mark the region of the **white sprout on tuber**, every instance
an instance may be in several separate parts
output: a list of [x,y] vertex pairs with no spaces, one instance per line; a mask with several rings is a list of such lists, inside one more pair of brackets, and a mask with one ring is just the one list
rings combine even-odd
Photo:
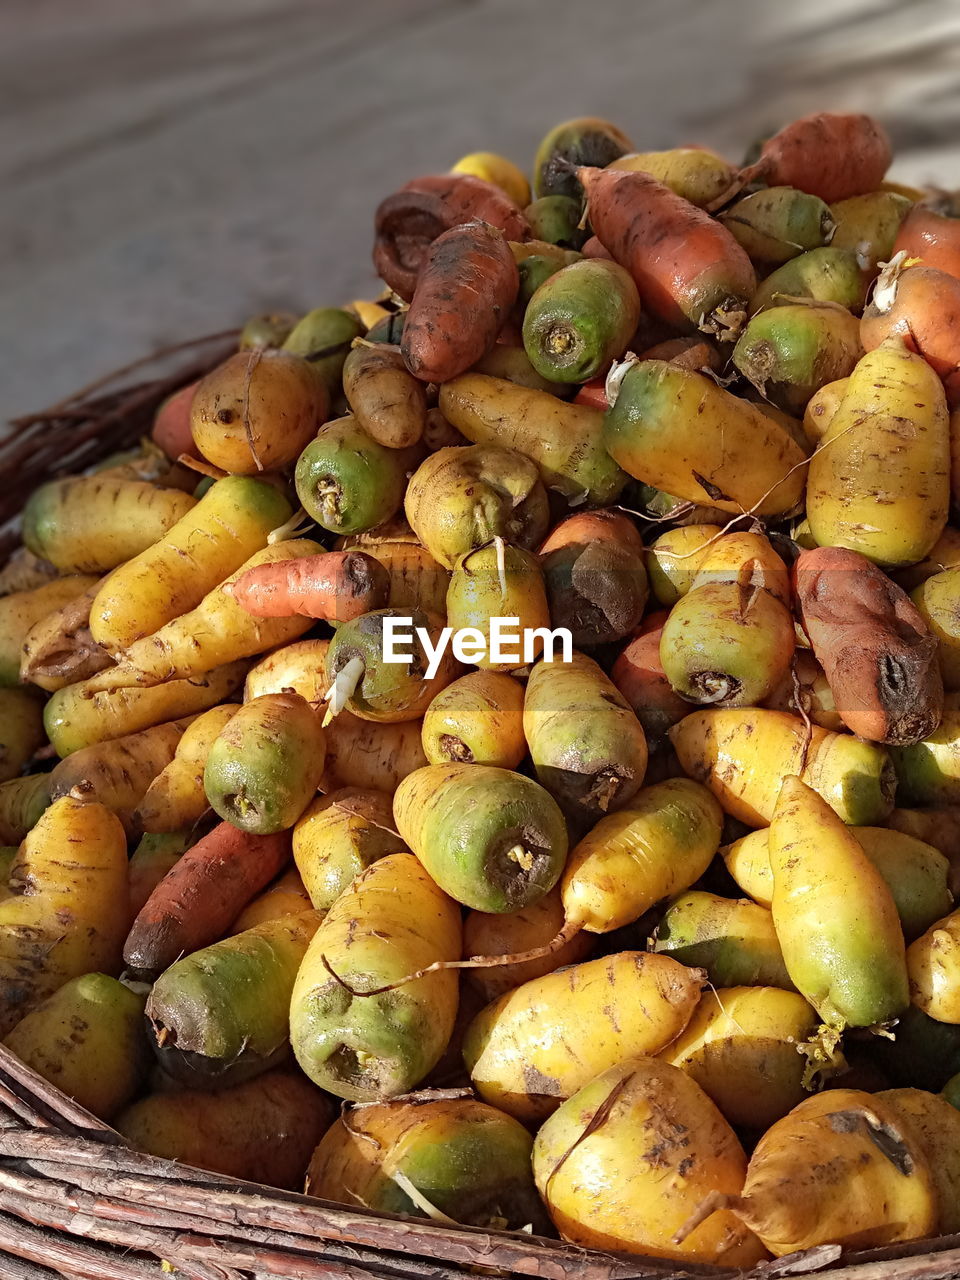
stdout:
[[614,361],[607,375],[605,382],[605,395],[609,405],[613,406],[619,393],[622,382],[626,374],[632,366],[641,360],[634,352],[627,352],[621,361]]
[[336,673],[333,682],[323,695],[323,701],[328,703],[322,726],[327,726],[333,718],[341,712],[363,677],[365,669],[364,660],[359,656],[354,656]]

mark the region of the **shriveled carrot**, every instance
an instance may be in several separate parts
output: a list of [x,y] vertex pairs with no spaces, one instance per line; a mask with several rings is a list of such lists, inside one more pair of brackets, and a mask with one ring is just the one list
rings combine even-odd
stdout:
[[913,744],[928,736],[938,727],[943,709],[943,686],[938,662],[937,641],[918,609],[902,589],[862,554],[839,547],[820,547],[802,552],[793,566],[801,622],[827,677],[840,716],[851,730],[869,740],[895,745]]
[[923,265],[907,266],[902,256],[891,261],[879,276],[872,300],[865,310],[860,325],[860,337],[865,350],[871,351],[892,334],[903,338],[909,348],[918,352],[943,379],[955,374],[960,364],[960,279],[936,268]]
[[949,201],[944,208],[935,203],[924,202],[913,207],[901,225],[893,247],[893,255],[902,251],[912,258],[919,258],[924,266],[936,268],[960,279],[960,220]]
[[727,229],[709,215],[645,173],[584,168],[577,171],[587,195],[590,217],[595,233],[617,262],[628,269],[636,282],[644,309],[677,328],[735,337],[746,316],[748,302],[756,290],[756,274],[748,256]]
[[432,243],[424,258],[403,330],[400,349],[407,367],[420,381],[441,383],[464,372],[491,349],[517,297],[520,280],[515,258],[503,233],[481,221],[451,228]]
[[246,904],[275,877],[289,859],[291,846],[289,831],[260,837],[237,829],[224,821],[183,855],[154,890],[134,921],[123,950],[125,965],[141,973],[155,975],[169,967],[176,959],[220,939]]
[[892,159],[891,141],[878,121],[865,114],[817,113],[792,122],[764,143],[758,161],[739,172],[741,184],[762,182],[769,186],[789,186],[816,196],[829,203],[875,190],[880,185]]
[[376,211],[373,259],[377,272],[392,289],[407,301],[412,298],[419,273],[430,245],[440,235],[451,228],[479,219],[502,231],[509,241],[524,241],[531,236],[530,226],[519,207],[496,185],[471,175],[450,174],[417,178],[383,200]]
[[347,621],[386,604],[390,579],[382,565],[371,556],[356,550],[323,553],[298,560],[281,561],[256,567],[245,572],[233,583],[230,593],[247,612],[256,617],[282,618],[297,615],[339,622]]

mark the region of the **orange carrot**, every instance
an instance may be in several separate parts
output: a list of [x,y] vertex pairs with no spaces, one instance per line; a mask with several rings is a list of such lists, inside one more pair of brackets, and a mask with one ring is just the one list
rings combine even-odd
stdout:
[[941,378],[948,379],[960,366],[960,279],[936,268],[923,266],[902,267],[902,259],[895,258],[883,271],[878,279],[872,300],[865,310],[860,325],[861,343],[866,351],[872,350],[892,334],[902,337],[908,346],[922,355]]
[[920,258],[923,266],[934,267],[960,279],[960,218],[953,213],[952,204],[941,208],[938,204],[916,204],[902,223],[893,247],[893,254],[903,251],[911,258]]
[[167,398],[157,410],[151,433],[152,441],[174,462],[183,454],[197,456],[191,428],[191,406],[199,380],[182,388]]
[[518,295],[519,272],[508,242],[500,231],[483,222],[473,222],[445,232],[432,243],[424,258],[402,333],[401,352],[408,370],[423,382],[442,383],[464,372],[491,349]]
[[829,203],[877,190],[892,160],[891,144],[882,126],[869,115],[818,113],[790,123],[764,143],[758,161],[739,173],[740,184],[762,182],[769,186],[789,186],[819,197]]
[[183,855],[161,881],[137,915],[124,946],[124,961],[129,968],[148,975],[157,975],[178,959],[222,938],[233,921],[250,900],[272,880],[289,860],[291,848],[289,831],[267,836],[247,834],[224,821]]
[[389,576],[383,566],[371,556],[357,549],[324,553],[295,560],[278,561],[248,570],[231,585],[229,591],[246,612],[256,617],[279,618],[302,616],[339,622],[347,621],[386,604],[389,591]]
[[496,185],[471,175],[449,174],[415,179],[382,201],[376,212],[373,260],[377,272],[390,287],[408,302],[412,298],[418,275],[430,245],[439,235],[453,227],[479,219],[503,231],[507,240],[524,241],[530,237],[531,229],[519,207]]
[[728,230],[712,217],[642,171],[623,171],[580,168],[577,172],[587,196],[590,219],[595,233],[617,262],[629,270],[638,287],[644,309],[680,330],[697,330],[734,338],[746,317],[747,305],[756,289],[756,278],[750,259]]

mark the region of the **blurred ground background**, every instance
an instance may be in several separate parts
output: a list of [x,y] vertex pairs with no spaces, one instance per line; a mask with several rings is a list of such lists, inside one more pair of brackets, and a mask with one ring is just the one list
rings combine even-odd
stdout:
[[358,0],[20,0],[3,5],[0,24],[0,418],[42,407],[98,375],[161,344],[226,327],[265,307],[302,308],[345,301],[374,287],[369,260],[372,212],[379,199],[412,175],[444,169],[470,149],[501,150],[528,168],[539,137],[557,120],[584,113],[610,116],[644,149],[699,140],[736,158],[752,138],[807,110],[872,109],[885,119],[901,152],[894,172],[904,178],[960,186],[960,2],[952,0],[644,0]]

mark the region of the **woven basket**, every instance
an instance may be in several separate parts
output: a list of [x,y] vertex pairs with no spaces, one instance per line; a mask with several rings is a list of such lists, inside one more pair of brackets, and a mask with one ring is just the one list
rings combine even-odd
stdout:
[[[335,1280],[449,1280],[469,1276],[536,1277],[542,1280],[676,1280],[741,1275],[719,1268],[591,1251],[528,1235],[437,1225],[427,1220],[380,1215],[217,1175],[131,1151],[117,1132],[100,1122],[0,1046],[0,1280],[47,1280],[58,1275],[85,1280],[142,1280],[174,1274],[189,1280]],[[43,413],[18,420],[0,450],[0,471],[15,481],[0,491],[0,560],[18,543],[14,519],[34,486],[59,473],[77,471],[144,435],[161,400],[223,359],[236,344],[233,331],[172,348],[93,385]],[[841,1256],[839,1248],[828,1245],[762,1265],[750,1274],[758,1280],[815,1273],[836,1280],[957,1280],[960,1276],[960,1234]],[[114,386],[123,377],[190,351],[190,364],[133,385]]]

